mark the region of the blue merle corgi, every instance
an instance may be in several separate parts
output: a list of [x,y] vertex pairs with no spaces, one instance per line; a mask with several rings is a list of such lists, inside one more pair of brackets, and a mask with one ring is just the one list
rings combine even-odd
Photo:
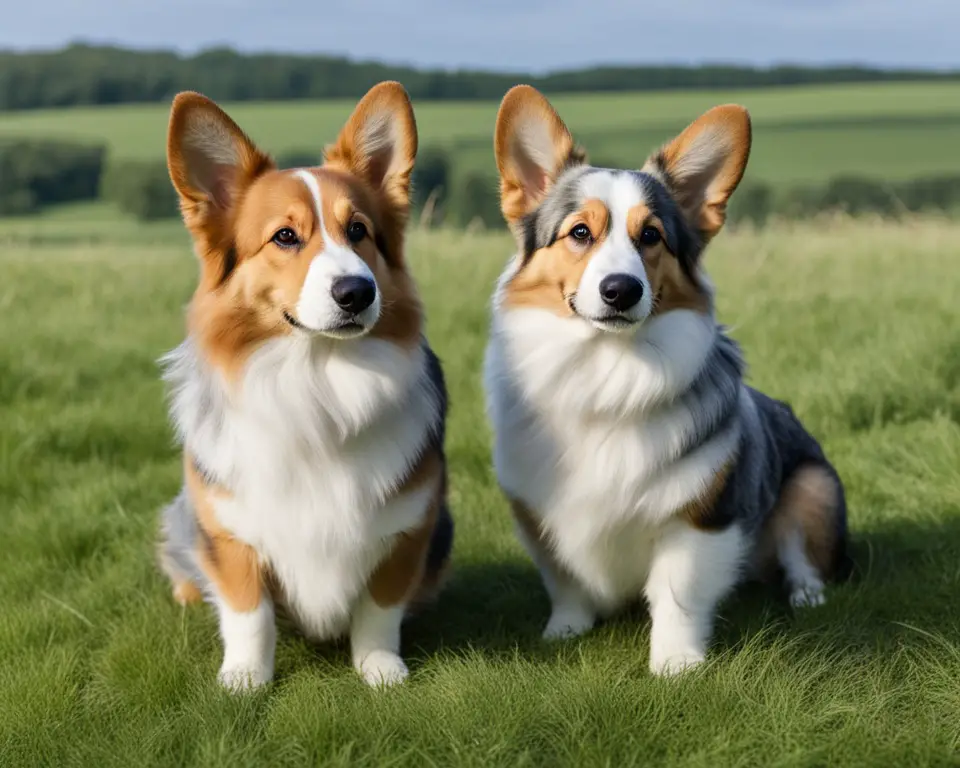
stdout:
[[747,111],[732,104],[711,109],[648,159],[640,171],[592,168],[548,100],[530,86],[517,86],[504,97],[496,123],[495,150],[501,184],[501,208],[520,246],[495,289],[484,383],[495,437],[494,460],[499,483],[512,504],[518,533],[539,569],[553,608],[543,636],[557,638],[579,635],[628,602],[645,597],[652,619],[649,667],[657,675],[677,673],[704,661],[718,604],[745,575],[782,571],[793,606],[818,605],[824,601],[824,584],[847,569],[847,528],[844,492],[838,473],[789,407],[745,385],[742,352],[715,318],[712,286],[703,270],[703,250],[724,224],[727,203],[744,173],[751,144],[751,123]]

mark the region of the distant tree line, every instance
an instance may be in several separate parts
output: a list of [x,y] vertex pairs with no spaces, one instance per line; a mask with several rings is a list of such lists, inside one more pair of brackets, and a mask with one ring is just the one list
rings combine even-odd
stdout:
[[748,222],[762,227],[772,218],[797,220],[810,218],[822,213],[841,212],[852,216],[873,215],[894,219],[907,214],[936,212],[954,214],[960,213],[960,176],[954,175],[925,176],[901,181],[889,181],[854,175],[840,175],[823,184],[774,186],[761,182],[748,182],[738,189],[731,200],[728,217],[733,224]]
[[73,106],[166,101],[180,90],[196,90],[221,101],[357,98],[381,79],[401,80],[415,100],[454,100],[499,99],[510,86],[525,81],[549,93],[739,88],[809,84],[952,79],[960,78],[960,71],[886,70],[854,66],[813,68],[789,66],[767,68],[709,65],[692,67],[670,66],[600,67],[533,76],[526,73],[430,70],[368,62],[356,62],[341,57],[268,54],[243,54],[224,48],[208,50],[189,57],[167,51],[146,51],[77,44],[55,51],[31,52],[0,52],[0,111]]
[[[110,159],[104,146],[43,139],[13,138],[0,140],[0,216],[23,216],[63,203],[99,199],[112,203],[122,212],[141,221],[177,218],[177,200],[164,162]],[[928,212],[960,213],[960,175],[942,175],[892,182],[850,175],[837,177],[821,185],[772,185],[747,180],[732,198],[728,219],[733,223],[749,222],[760,227],[773,218],[803,219],[825,212],[841,211],[853,215],[872,214],[895,218],[907,213]],[[456,162],[456,148],[427,145],[419,152],[413,180],[413,222],[431,226],[499,228],[503,225],[498,202],[498,181],[493,172],[464,167]],[[306,150],[277,155],[276,162],[283,169],[320,164],[319,154]],[[596,159],[598,166],[618,167],[616,158]]]
[[13,138],[0,140],[0,216],[25,215],[56,204],[96,198],[99,194],[100,182],[106,158],[106,147],[57,141]]

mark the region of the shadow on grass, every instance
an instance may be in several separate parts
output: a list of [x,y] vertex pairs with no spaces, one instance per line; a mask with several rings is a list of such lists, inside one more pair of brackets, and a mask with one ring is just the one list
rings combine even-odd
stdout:
[[[744,583],[719,611],[710,655],[734,653],[747,646],[767,647],[787,639],[795,654],[831,652],[872,657],[907,648],[929,648],[932,641],[960,646],[960,613],[955,609],[960,595],[960,517],[927,524],[896,521],[855,534],[850,550],[856,566],[849,580],[828,587],[826,606],[798,610],[790,607],[781,584]],[[460,564],[439,601],[408,621],[404,630],[404,649],[416,665],[440,651],[474,651],[494,659],[514,657],[518,653],[534,661],[557,660],[557,645],[542,641],[540,636],[549,614],[549,602],[534,565],[522,559],[500,562]],[[616,633],[634,637],[639,630],[645,638],[636,651],[645,655],[649,617],[641,604],[630,607],[603,623],[583,639],[587,642]]]
[[[532,563],[519,560],[455,564],[445,587],[436,601],[424,606],[405,620],[402,630],[402,655],[414,670],[438,654],[449,653],[479,652],[492,659],[514,657],[518,652],[529,659],[544,660],[556,657],[556,647],[542,641],[541,633],[549,614],[549,604],[538,574]],[[335,665],[350,665],[349,638],[344,637],[332,642],[313,642],[303,637],[287,617],[280,617],[281,640],[294,655],[310,654],[314,659]]]
[[541,644],[540,634],[549,614],[549,604],[538,573],[532,563],[521,560],[508,560],[499,562],[464,563],[455,565],[448,583],[437,602],[409,619],[405,628],[405,645],[427,655],[442,649],[459,650],[470,649],[481,650],[492,655],[513,654],[518,648],[525,652],[535,653],[548,649]]
[[922,523],[896,519],[855,533],[850,546],[855,568],[849,580],[828,586],[826,606],[796,610],[790,607],[781,588],[771,585],[745,585],[725,606],[717,626],[713,650],[733,652],[763,636],[762,645],[789,637],[798,654],[821,649],[847,655],[880,656],[904,649],[929,649],[932,644],[948,644],[960,649],[960,617],[955,607],[960,596],[960,520],[954,511],[938,519]]

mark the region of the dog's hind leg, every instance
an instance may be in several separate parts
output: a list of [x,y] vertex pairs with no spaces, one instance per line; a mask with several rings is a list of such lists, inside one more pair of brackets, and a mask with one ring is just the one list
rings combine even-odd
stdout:
[[201,588],[204,578],[196,559],[197,545],[199,530],[190,502],[184,490],[161,511],[161,539],[159,547],[159,559],[161,567],[172,583],[174,598],[181,606],[201,601],[203,596]]
[[843,490],[839,480],[830,468],[824,465],[810,464],[798,468],[786,481],[770,521],[768,530],[777,560],[783,570],[789,592],[789,601],[794,607],[822,605],[824,601],[824,583],[839,577],[847,563],[846,548],[846,511]]

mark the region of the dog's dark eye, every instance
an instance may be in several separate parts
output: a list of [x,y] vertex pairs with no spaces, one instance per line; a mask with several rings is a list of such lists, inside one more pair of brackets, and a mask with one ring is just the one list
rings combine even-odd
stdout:
[[592,236],[590,229],[585,224],[579,224],[571,229],[570,236],[575,240],[579,242],[586,242],[590,240]]
[[661,238],[660,231],[654,227],[649,226],[643,228],[640,234],[639,239],[640,244],[646,246],[653,246],[660,242]]
[[363,240],[367,235],[368,231],[366,225],[359,221],[354,221],[347,227],[347,235],[349,240],[353,243],[357,243]]
[[280,229],[273,235],[272,242],[283,248],[291,248],[299,245],[300,241],[295,231],[289,227],[285,227]]

